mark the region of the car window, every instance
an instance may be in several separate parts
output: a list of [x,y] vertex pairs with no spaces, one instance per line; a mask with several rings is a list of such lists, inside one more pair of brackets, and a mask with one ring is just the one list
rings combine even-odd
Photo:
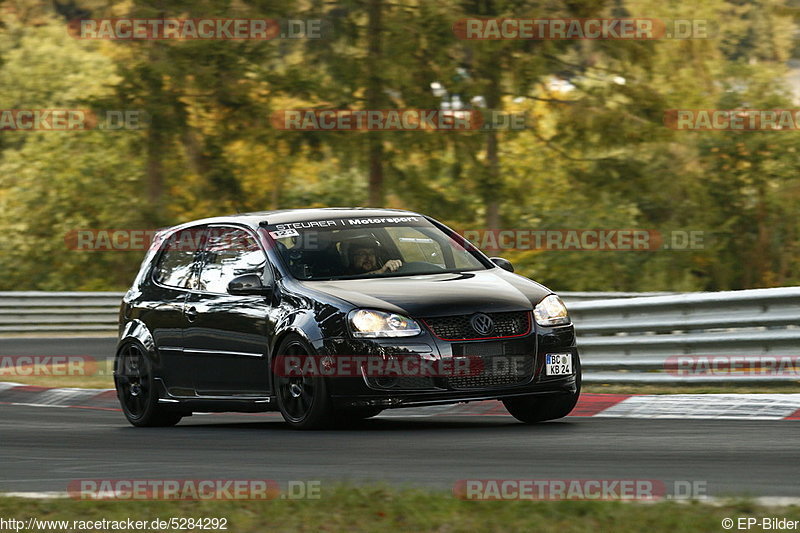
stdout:
[[194,228],[189,228],[171,234],[164,243],[154,273],[154,278],[158,283],[168,286],[180,288],[191,288],[193,283],[193,277],[196,271],[193,265],[199,246],[200,229]]
[[266,257],[256,241],[247,231],[239,228],[210,228],[208,234],[203,254],[203,259],[197,286],[197,290],[216,293],[227,293],[228,283],[235,277],[246,273],[259,272],[265,267]]
[[446,267],[445,261],[441,245],[432,238],[413,227],[387,227],[386,231],[394,242],[395,241],[403,260],[407,262],[414,261],[421,261],[440,266],[444,268]]
[[317,280],[429,274],[486,269],[475,249],[419,217],[355,217],[349,218],[278,224],[266,227],[275,243],[276,250],[293,277],[303,280]]

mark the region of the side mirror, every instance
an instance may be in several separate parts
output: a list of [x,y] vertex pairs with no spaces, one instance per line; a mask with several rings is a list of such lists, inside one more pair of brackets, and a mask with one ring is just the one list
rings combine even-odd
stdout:
[[514,268],[511,262],[503,258],[499,257],[491,257],[490,260],[497,266],[509,272],[514,272]]
[[272,288],[264,285],[261,278],[261,275],[252,273],[235,277],[229,282],[227,290],[230,295],[261,295],[266,296],[272,293]]

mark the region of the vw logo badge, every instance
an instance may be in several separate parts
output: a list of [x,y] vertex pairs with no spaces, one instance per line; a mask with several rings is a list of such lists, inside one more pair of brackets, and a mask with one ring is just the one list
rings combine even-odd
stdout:
[[494,329],[494,323],[492,319],[484,313],[478,313],[473,315],[470,321],[472,328],[479,334],[485,336],[490,334]]

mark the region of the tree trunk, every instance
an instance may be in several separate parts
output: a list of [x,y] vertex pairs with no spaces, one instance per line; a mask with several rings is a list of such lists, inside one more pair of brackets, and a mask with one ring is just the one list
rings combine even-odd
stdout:
[[[489,130],[486,134],[486,144],[485,185],[483,193],[486,229],[500,229],[500,205],[502,182],[500,167],[499,140],[497,131]],[[485,72],[488,80],[486,99],[487,106],[489,111],[500,111],[502,107],[500,82],[501,70],[499,64],[499,58],[491,58]]]
[[[145,187],[148,204],[146,215],[147,221],[155,227],[160,225],[164,218],[162,206],[162,200],[164,193],[164,169],[163,160],[167,135],[164,130],[164,123],[159,112],[163,109],[164,91],[161,78],[156,72],[151,72],[143,81],[146,87],[148,103],[147,110],[152,117],[146,135]],[[147,56],[150,64],[155,64],[159,61],[158,42],[148,43]]]
[[163,195],[164,183],[164,175],[162,158],[164,151],[164,141],[162,132],[152,125],[147,131],[146,154],[146,195],[148,202],[148,222],[157,225],[162,218],[161,205],[161,200]]
[[484,199],[485,205],[486,228],[491,230],[500,229],[500,210],[499,199],[497,194],[497,189],[500,185],[500,175],[497,132],[491,131],[487,133],[486,156],[487,162],[486,167],[488,182]]
[[[368,45],[367,67],[368,75],[366,94],[367,109],[373,110],[381,108],[383,86],[380,74],[379,61],[382,53],[381,42],[381,32],[382,0],[369,0],[368,9],[368,27],[367,31]],[[369,162],[368,167],[369,171],[368,186],[368,205],[373,206],[382,206],[384,202],[383,177],[383,161],[384,153],[381,132],[368,132],[368,156]]]

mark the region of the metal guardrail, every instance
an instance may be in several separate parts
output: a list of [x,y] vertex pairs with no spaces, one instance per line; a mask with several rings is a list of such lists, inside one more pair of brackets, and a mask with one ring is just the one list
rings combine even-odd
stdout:
[[[116,337],[119,305],[124,293],[120,292],[0,292],[0,334],[37,334],[58,333],[79,334],[86,333],[99,334],[106,333]],[[561,294],[567,303],[601,298],[605,299],[628,298],[632,296],[669,294],[670,293],[578,292]]]
[[101,334],[116,336],[119,306],[124,293],[120,292],[15,292],[0,292],[0,334]]
[[586,301],[609,300],[614,300],[626,298],[641,297],[649,297],[675,295],[680,294],[676,292],[557,292],[563,301],[569,306],[574,302]]
[[[666,293],[570,292],[560,293],[566,302],[576,326],[586,382],[619,383],[702,382],[706,383],[740,381],[800,381],[797,375],[748,375],[733,373],[729,375],[680,375],[666,368],[666,362],[678,356],[744,356],[754,358],[766,356],[800,356],[800,287],[707,293]],[[119,305],[123,292],[0,292],[0,335],[116,335]]]
[[[771,372],[768,366],[754,369],[753,362],[768,364],[768,359],[800,355],[800,287],[789,287],[708,293],[696,293],[625,299],[575,302],[568,307],[574,322],[587,382],[695,383],[800,381],[796,368],[788,372]],[[679,356],[697,356],[701,365],[721,356],[730,357],[733,363],[717,371],[698,372],[698,364],[677,367]]]

